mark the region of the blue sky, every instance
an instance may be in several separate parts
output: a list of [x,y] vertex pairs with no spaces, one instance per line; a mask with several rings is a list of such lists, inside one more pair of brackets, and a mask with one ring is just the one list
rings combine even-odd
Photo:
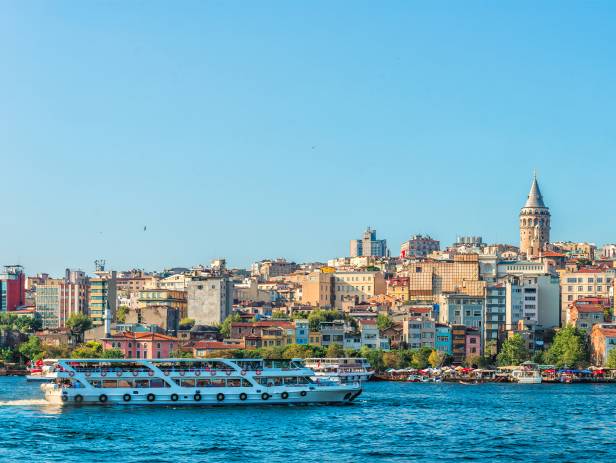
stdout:
[[3,190],[0,249],[3,264],[22,263],[28,272],[59,272],[67,266],[93,270],[93,259],[104,257],[113,268],[187,266],[225,255],[231,265],[244,266],[258,259],[281,256],[300,261],[323,260],[348,253],[348,242],[370,224],[395,252],[410,234],[427,233],[447,244],[462,234],[482,235],[489,242],[518,242],[517,214],[529,189],[533,170],[537,170],[545,199],[553,214],[552,239],[616,242],[616,219],[613,182],[616,169],[616,4],[612,2],[389,2],[314,1],[50,2],[0,2],[0,180]]

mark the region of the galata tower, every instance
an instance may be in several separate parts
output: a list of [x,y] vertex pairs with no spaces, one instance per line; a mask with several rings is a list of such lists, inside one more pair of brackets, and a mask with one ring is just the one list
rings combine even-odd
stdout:
[[544,203],[536,176],[534,176],[527,200],[520,212],[520,253],[529,257],[536,256],[545,249],[545,245],[550,241],[550,214],[549,210]]

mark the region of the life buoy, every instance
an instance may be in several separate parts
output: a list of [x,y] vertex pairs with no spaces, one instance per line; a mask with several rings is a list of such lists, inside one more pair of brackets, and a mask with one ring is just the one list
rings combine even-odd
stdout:
[[247,370],[241,370],[240,374],[243,376],[245,376],[247,372],[245,371]]
[[74,377],[75,376],[75,372],[71,371],[70,370],[69,375],[70,377]]
[[155,394],[151,393],[149,393],[146,397],[147,401],[149,402],[153,402],[156,398]]
[[166,370],[162,373],[166,376],[169,376],[170,372]]
[[175,402],[179,400],[179,398],[178,394],[174,393],[170,396],[171,401]]
[[85,373],[86,378],[87,377],[90,377],[91,375],[91,371],[90,373],[89,371]]
[[230,376],[232,374],[232,370],[226,370],[226,372],[225,372],[227,376]]
[[127,393],[123,395],[123,399],[125,402],[129,402],[132,398],[130,394]]
[[197,377],[201,375],[201,371],[200,370],[196,370],[198,371],[195,371],[195,376],[197,376]]
[[108,396],[105,394],[101,394],[99,397],[99,401],[102,403],[106,403],[108,400]]
[[261,370],[256,370],[255,373],[257,375],[261,375],[262,371],[261,373]]
[[181,377],[185,376],[186,372],[183,370],[179,372],[180,376],[183,376]]
[[105,371],[101,371],[101,375],[102,377],[106,377],[107,373]]
[[150,376],[150,377],[154,375],[154,372],[150,370],[148,372],[148,376]]
[[201,402],[202,397],[200,393],[195,393],[193,397],[195,401],[199,402],[200,400]]
[[77,394],[76,396],[75,394],[74,401],[77,403],[82,403],[83,401],[83,396],[81,394]]
[[139,372],[137,370],[133,370],[132,373],[132,374],[134,377],[138,376]]
[[121,370],[117,372],[116,371],[116,376],[119,377],[121,377],[123,373]]
[[222,393],[218,393],[217,396],[216,395],[218,401],[223,401],[225,399],[225,395]]
[[68,396],[63,394],[61,397],[61,399],[64,403],[65,402],[68,400]]
[[246,393],[241,393],[239,396],[240,400],[245,401],[247,398],[248,397]]
[[307,395],[307,392],[305,391],[301,391],[300,394],[303,398],[304,397]]
[[281,398],[287,400],[289,396],[288,392],[285,391],[281,393]]
[[215,372],[217,371],[211,370],[210,373],[211,376],[216,376],[217,373]]
[[268,400],[270,397],[270,395],[266,392],[264,392],[261,396],[262,400]]

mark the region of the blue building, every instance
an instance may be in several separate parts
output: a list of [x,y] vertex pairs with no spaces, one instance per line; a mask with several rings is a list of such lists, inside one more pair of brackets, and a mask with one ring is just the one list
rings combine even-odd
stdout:
[[295,320],[295,343],[298,344],[305,345],[309,344],[309,324],[308,320],[304,319]]
[[435,349],[448,355],[452,355],[453,351],[452,346],[452,337],[450,325],[438,323],[435,326]]

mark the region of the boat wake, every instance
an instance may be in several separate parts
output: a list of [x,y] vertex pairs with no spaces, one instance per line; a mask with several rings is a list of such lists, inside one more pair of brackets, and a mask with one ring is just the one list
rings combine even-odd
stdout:
[[48,405],[47,401],[43,399],[27,399],[25,400],[0,401],[0,406],[39,406]]

